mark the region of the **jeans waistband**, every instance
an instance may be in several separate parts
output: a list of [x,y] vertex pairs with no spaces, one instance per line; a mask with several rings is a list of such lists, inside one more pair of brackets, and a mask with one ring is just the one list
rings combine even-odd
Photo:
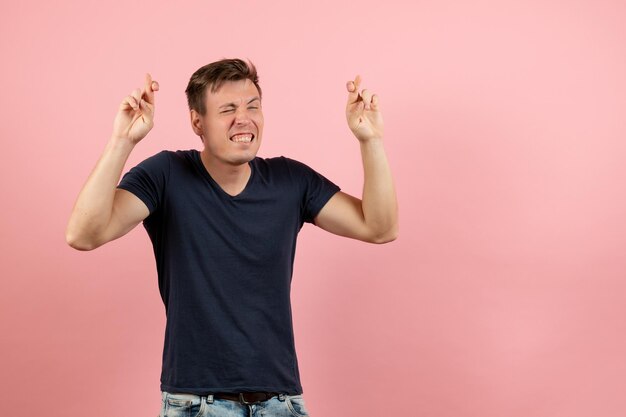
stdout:
[[[213,403],[213,402],[218,394],[208,394],[203,396],[194,394],[184,393],[172,393],[165,391],[161,391],[162,400],[165,401],[169,398],[175,399],[179,401],[189,401],[189,405],[195,405],[200,404],[204,397],[208,403]],[[285,397],[285,394],[278,394],[277,396],[280,401],[284,401]],[[238,397],[240,394],[231,394]]]

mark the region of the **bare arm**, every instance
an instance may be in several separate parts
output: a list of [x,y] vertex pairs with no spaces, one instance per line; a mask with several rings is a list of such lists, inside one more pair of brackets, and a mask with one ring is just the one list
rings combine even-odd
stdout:
[[69,245],[78,250],[92,250],[127,233],[149,215],[149,210],[141,200],[130,192],[116,188],[126,161],[137,143],[146,136],[153,126],[154,108],[154,91],[158,90],[158,85],[147,73],[144,91],[136,89],[122,101],[115,119],[113,133],[103,153],[79,194],[68,223],[66,231],[66,240]]
[[364,183],[362,200],[342,192],[334,194],[315,219],[315,224],[323,229],[335,234],[374,243],[386,243],[396,239],[398,232],[398,211],[397,200],[391,172],[383,145],[383,124],[378,97],[365,90],[358,92],[361,77],[357,76],[354,82],[348,82],[347,87],[349,93],[346,114],[348,125],[359,141],[364,173]]

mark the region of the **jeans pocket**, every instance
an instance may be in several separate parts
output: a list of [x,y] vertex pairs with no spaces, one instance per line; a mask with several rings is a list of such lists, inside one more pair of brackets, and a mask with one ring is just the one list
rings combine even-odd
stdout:
[[189,394],[173,394],[167,393],[164,403],[164,413],[163,417],[195,417],[200,415],[202,403],[200,396]]
[[310,417],[306,409],[304,401],[302,395],[295,395],[293,396],[286,396],[286,402],[289,410],[294,417]]

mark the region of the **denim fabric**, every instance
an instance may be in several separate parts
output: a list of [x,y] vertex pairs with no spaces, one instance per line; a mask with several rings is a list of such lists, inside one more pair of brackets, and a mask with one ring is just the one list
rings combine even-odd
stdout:
[[169,393],[162,390],[162,402],[159,417],[275,417],[309,417],[302,395],[280,395],[263,402],[252,405],[246,405],[235,401],[219,399],[215,399],[211,396],[201,396],[190,394]]

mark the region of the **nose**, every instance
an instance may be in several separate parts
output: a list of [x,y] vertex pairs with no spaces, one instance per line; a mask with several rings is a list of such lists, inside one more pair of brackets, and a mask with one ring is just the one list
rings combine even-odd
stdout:
[[250,122],[250,118],[248,113],[247,110],[243,109],[238,109],[235,114],[235,123],[239,125],[245,125],[249,123]]

